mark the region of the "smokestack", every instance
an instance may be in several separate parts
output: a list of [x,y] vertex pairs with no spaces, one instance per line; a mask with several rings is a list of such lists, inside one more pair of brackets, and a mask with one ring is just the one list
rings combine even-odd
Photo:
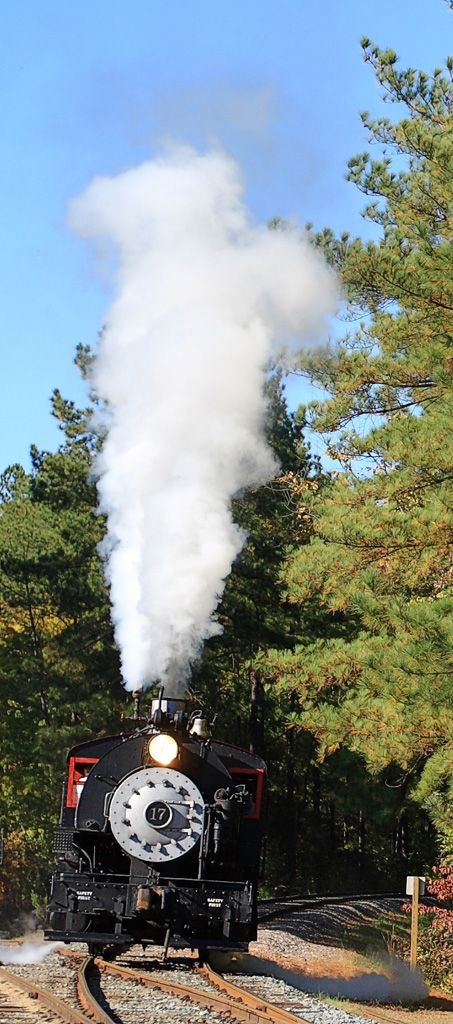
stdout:
[[153,700],[151,706],[151,716],[160,711],[161,712],[166,715],[172,715],[184,711],[186,704],[186,700],[179,698],[169,698],[159,697],[154,699]]
[[142,692],[141,690],[136,690],[132,692],[132,696],[134,703],[133,720],[140,720],[140,708]]

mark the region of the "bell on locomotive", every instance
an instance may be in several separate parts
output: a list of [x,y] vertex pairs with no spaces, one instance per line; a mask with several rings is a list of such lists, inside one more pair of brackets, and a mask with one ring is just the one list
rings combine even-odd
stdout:
[[67,941],[85,941],[93,949],[127,946],[134,943],[196,948],[246,949],[249,941],[256,936],[256,898],[263,826],[265,764],[259,757],[228,742],[213,738],[210,718],[199,708],[190,709],[186,701],[164,695],[162,689],[152,702],[148,718],[143,725],[135,694],[135,712],[127,734],[95,739],[80,744],[69,752],[59,827],[56,833],[55,851],[59,858],[53,875],[46,938]]

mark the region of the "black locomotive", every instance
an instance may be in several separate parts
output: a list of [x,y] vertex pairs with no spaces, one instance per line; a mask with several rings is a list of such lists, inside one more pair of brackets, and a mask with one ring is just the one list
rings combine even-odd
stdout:
[[210,725],[201,711],[188,714],[184,701],[165,699],[161,694],[153,703],[148,723],[131,734],[86,741],[69,751],[60,820],[55,836],[55,852],[60,857],[52,877],[46,939],[87,942],[91,953],[126,947],[136,942],[184,948],[244,950],[256,934],[256,897],[263,823],[265,764],[260,758],[236,746],[212,740]]

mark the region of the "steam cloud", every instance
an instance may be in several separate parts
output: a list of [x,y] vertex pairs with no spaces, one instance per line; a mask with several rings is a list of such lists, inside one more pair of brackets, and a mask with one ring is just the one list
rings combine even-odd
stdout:
[[117,294],[107,318],[94,371],[94,388],[107,405],[107,437],[97,466],[100,506],[109,521],[105,551],[116,638],[121,653],[123,676],[128,689],[139,689],[161,679],[169,693],[184,681],[203,640],[221,631],[214,614],[233,561],[244,543],[244,535],[231,519],[231,500],[242,488],[258,486],[275,475],[277,466],[264,438],[266,407],[263,388],[269,358],[284,345],[317,339],[326,333],[326,316],[335,309],[337,290],[334,275],[296,231],[273,231],[253,225],[243,201],[241,173],[234,161],[218,149],[201,154],[188,147],[172,146],[156,158],[115,177],[97,178],[70,206],[70,223],[79,236],[113,244],[117,257]]
[[7,964],[39,964],[51,953],[63,945],[58,942],[28,942],[16,946],[0,945],[0,963]]
[[386,973],[371,972],[363,973],[347,978],[336,975],[321,975],[305,973],[301,970],[297,972],[281,966],[276,962],[241,953],[230,954],[215,951],[211,956],[212,962],[219,970],[263,975],[276,978],[307,994],[377,1002],[419,1001],[426,998],[430,990],[420,970],[412,970],[407,963],[393,956],[388,957],[383,965],[386,969]]

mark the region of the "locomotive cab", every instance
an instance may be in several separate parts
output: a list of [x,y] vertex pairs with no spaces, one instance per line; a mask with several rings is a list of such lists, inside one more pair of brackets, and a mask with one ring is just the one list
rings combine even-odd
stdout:
[[53,874],[45,935],[51,940],[88,942],[90,950],[139,942],[184,948],[247,949],[248,942],[256,937],[256,898],[263,824],[265,765],[255,754],[212,738],[209,722],[200,710],[189,714],[184,702],[163,698],[162,693],[153,703],[148,723],[131,733],[82,743],[69,751],[59,826],[55,835],[55,850],[59,859]]

